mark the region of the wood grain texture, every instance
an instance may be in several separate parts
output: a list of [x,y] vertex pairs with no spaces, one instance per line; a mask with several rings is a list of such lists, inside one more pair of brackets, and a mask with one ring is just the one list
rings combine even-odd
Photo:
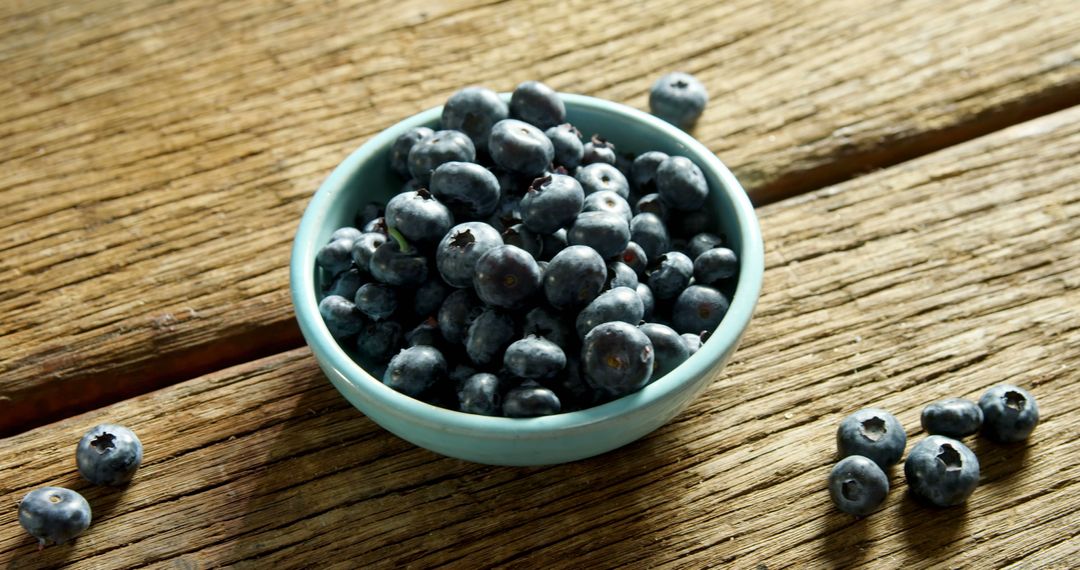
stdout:
[[[743,1],[576,2],[385,1],[354,3],[182,2],[14,2],[0,8],[0,95],[0,241],[0,355],[0,433],[7,433],[226,365],[300,345],[286,291],[289,242],[307,199],[333,166],[367,137],[401,118],[442,101],[460,86],[474,82],[507,91],[523,79],[540,78],[562,90],[598,95],[644,108],[652,78],[676,67],[694,72],[710,87],[713,101],[696,134],[730,164],[757,198],[805,190],[1075,102],[1080,93],[1080,13],[1059,1],[903,2],[875,7],[852,0],[762,3]],[[567,33],[568,22],[579,23],[579,33]]]
[[[495,468],[442,458],[392,437],[355,411],[328,385],[305,348],[237,366],[0,441],[0,504],[13,505],[28,489],[47,484],[69,485],[85,493],[97,512],[94,526],[74,545],[35,552],[33,541],[17,527],[14,506],[0,510],[0,566],[33,568],[67,562],[74,568],[169,567],[407,567],[500,565],[514,567],[855,567],[1068,567],[1080,553],[1080,392],[1080,188],[1080,107],[761,210],[767,248],[766,284],[757,317],[733,362],[686,412],[648,438],[598,458],[547,468]],[[968,439],[982,464],[981,484],[965,507],[941,510],[921,506],[907,496],[901,469],[891,470],[892,490],[882,511],[860,520],[836,512],[825,489],[839,419],[860,407],[876,404],[894,412],[908,430],[909,445],[922,436],[918,419],[922,405],[949,396],[976,397],[989,386],[1006,381],[1029,387],[1039,400],[1043,418],[1027,445],[998,446],[978,437]],[[131,426],[146,443],[145,463],[132,484],[122,491],[89,487],[77,479],[72,456],[75,442],[87,427],[106,419]]]

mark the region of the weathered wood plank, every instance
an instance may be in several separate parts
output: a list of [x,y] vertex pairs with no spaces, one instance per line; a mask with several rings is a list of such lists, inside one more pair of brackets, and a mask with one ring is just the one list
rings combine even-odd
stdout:
[[[735,359],[688,411],[650,437],[600,458],[549,468],[494,468],[441,458],[388,435],[347,405],[323,378],[305,348],[247,363],[3,440],[0,449],[0,503],[11,505],[29,489],[44,484],[69,485],[85,493],[99,514],[92,528],[73,545],[35,552],[33,541],[18,528],[14,508],[0,509],[0,565],[26,569],[67,561],[74,567],[285,567],[323,567],[337,561],[364,567],[501,564],[524,567],[672,567],[789,565],[938,567],[1067,566],[1080,552],[1080,429],[1072,419],[1080,409],[1080,185],[1080,107],[762,210],[768,268],[759,315]],[[861,521],[834,511],[823,484],[833,461],[836,422],[859,406],[880,405],[895,412],[914,440],[922,437],[917,415],[925,403],[947,396],[976,397],[988,386],[1005,380],[1028,386],[1038,396],[1044,419],[1027,445],[1002,446],[971,439],[982,466],[982,484],[964,508],[938,510],[920,506],[907,497],[901,469],[891,471],[892,491],[883,510]],[[73,447],[82,431],[104,419],[131,425],[146,443],[146,463],[127,490],[89,488],[74,474]]]
[[[188,0],[169,3],[5,3],[0,9],[0,97],[9,102],[0,111],[0,275],[6,287],[0,295],[0,390],[2,434],[229,364],[299,345],[285,286],[289,239],[309,195],[334,164],[371,134],[473,82],[504,90],[527,78],[543,78],[559,89],[597,95],[643,107],[651,79],[674,67],[694,71],[710,86],[714,100],[697,132],[760,198],[805,189],[954,142],[1075,101],[1080,91],[1080,15],[1065,3],[988,1],[945,3],[927,0],[875,7],[850,0],[784,2],[597,2],[429,3],[417,1],[362,3],[219,3]],[[565,37],[567,22],[586,23],[572,44],[536,39]]]

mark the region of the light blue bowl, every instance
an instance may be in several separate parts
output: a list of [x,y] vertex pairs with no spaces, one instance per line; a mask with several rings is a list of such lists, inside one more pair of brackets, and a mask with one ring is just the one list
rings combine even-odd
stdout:
[[444,455],[485,464],[510,465],[542,465],[572,461],[604,453],[634,441],[660,427],[684,409],[714,379],[734,351],[751,318],[761,288],[763,272],[763,249],[759,226],[750,201],[733,175],[707,148],[682,131],[657,118],[627,106],[587,96],[563,94],[569,120],[585,134],[599,133],[615,144],[618,151],[637,153],[653,150],[689,157],[703,170],[711,188],[708,206],[718,230],[726,235],[741,261],[740,274],[728,313],[704,346],[681,366],[632,395],[587,410],[531,419],[512,419],[465,414],[433,406],[396,392],[365,371],[334,340],[319,315],[317,293],[320,279],[315,262],[316,253],[336,228],[353,224],[353,215],[365,204],[373,200],[384,203],[401,188],[403,182],[389,168],[390,146],[399,135],[416,126],[437,127],[442,107],[428,109],[381,132],[346,158],[321,185],[304,213],[294,241],[290,270],[291,294],[300,328],[318,363],[335,387],[357,408],[381,426],[407,441]]

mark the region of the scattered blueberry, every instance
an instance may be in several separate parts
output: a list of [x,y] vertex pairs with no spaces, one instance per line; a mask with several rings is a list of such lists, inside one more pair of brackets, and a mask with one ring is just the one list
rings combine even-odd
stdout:
[[992,439],[1004,443],[1019,442],[1027,439],[1039,421],[1039,411],[1035,398],[1026,390],[1017,386],[1008,384],[1001,384],[992,387],[981,396],[978,403],[983,415],[982,429],[984,433]]
[[123,426],[112,424],[101,424],[90,429],[81,439],[76,450],[76,460],[79,472],[87,480],[94,484],[115,486],[125,484],[131,480],[143,457],[143,450],[141,442],[134,432]]
[[441,165],[448,162],[473,162],[476,157],[475,147],[469,137],[462,132],[451,130],[441,130],[432,133],[416,142],[411,148],[408,155],[409,172],[422,185],[427,185],[433,172]]
[[592,329],[585,337],[583,347],[583,366],[587,382],[595,388],[612,397],[619,397],[635,392],[647,384],[653,372],[654,359],[653,348],[648,337],[634,325],[619,321],[603,323]]
[[540,130],[528,123],[514,119],[506,119],[495,124],[491,131],[488,147],[492,160],[499,166],[508,170],[531,176],[543,175],[554,158],[554,150],[551,140]]
[[962,504],[973,492],[979,481],[980,467],[976,456],[969,448],[959,441],[939,435],[932,435],[914,445],[904,464],[905,476],[910,490],[913,494],[936,506],[945,507]]
[[391,358],[383,378],[383,383],[400,392],[415,398],[421,395],[435,384],[445,379],[447,375],[447,364],[441,352],[434,347],[421,345],[404,349]]
[[955,439],[972,435],[978,432],[983,422],[983,412],[976,403],[966,399],[958,398],[950,398],[931,403],[924,408],[921,414],[921,425],[926,432],[932,435],[941,435]]
[[91,520],[91,508],[87,501],[77,492],[59,487],[42,487],[28,492],[19,503],[18,516],[20,525],[30,534],[39,540],[39,548],[51,543],[62,544],[76,537],[89,527]]
[[593,193],[606,190],[614,192],[624,199],[629,198],[629,185],[624,175],[615,166],[605,163],[593,163],[578,168],[574,175],[581,185],[586,196]]
[[650,90],[649,99],[649,107],[653,114],[683,129],[689,129],[694,125],[703,112],[708,100],[707,92],[703,84],[690,74],[679,72],[674,72],[665,75],[656,81]]
[[828,486],[831,499],[840,511],[857,516],[867,516],[876,510],[883,504],[889,489],[888,479],[882,469],[872,460],[860,455],[853,455],[841,459],[833,468],[829,475]]
[[513,418],[524,418],[537,417],[556,414],[561,411],[561,403],[557,395],[551,390],[535,383],[528,382],[509,390],[503,403],[503,409],[506,416]]
[[464,88],[452,94],[443,107],[441,117],[441,128],[460,131],[468,135],[477,150],[486,149],[489,133],[494,124],[508,117],[509,111],[507,104],[493,91],[486,88],[473,86]]
[[906,434],[898,420],[890,412],[877,408],[863,408],[846,417],[841,423],[837,432],[837,441],[840,457],[859,455],[867,457],[885,469],[897,463],[903,454],[907,439]]
[[518,85],[512,93],[509,106],[510,116],[524,121],[541,129],[546,129],[566,122],[566,114],[565,105],[556,92],[545,84],[535,81],[528,81]]

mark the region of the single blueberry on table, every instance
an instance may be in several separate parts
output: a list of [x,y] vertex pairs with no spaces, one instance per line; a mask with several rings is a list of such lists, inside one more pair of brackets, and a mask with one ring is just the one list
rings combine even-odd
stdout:
[[687,247],[687,254],[691,259],[695,259],[708,250],[719,247],[725,247],[725,240],[720,235],[704,232],[693,235],[689,241]]
[[639,282],[635,290],[643,305],[643,320],[650,321],[654,315],[655,305],[655,298],[651,290],[647,284]]
[[417,191],[397,194],[387,203],[385,218],[388,227],[399,232],[408,240],[415,243],[437,243],[453,225],[453,217],[449,209],[424,188]]
[[366,283],[357,290],[354,299],[354,304],[364,315],[373,320],[379,321],[389,318],[396,310],[398,305],[397,292],[390,286],[379,283]]
[[438,382],[443,381],[447,376],[448,369],[446,360],[440,351],[433,347],[421,345],[404,349],[392,357],[383,376],[383,383],[399,392],[415,398],[420,396]]
[[888,478],[878,465],[864,456],[854,455],[841,459],[831,470],[828,480],[829,496],[840,511],[857,516],[867,516],[879,508],[884,502],[889,490]]
[[361,357],[369,360],[377,365],[385,364],[397,353],[402,346],[402,327],[398,322],[389,320],[374,322],[368,322],[357,335],[356,350]]
[[528,123],[514,119],[506,119],[495,124],[491,131],[488,146],[492,159],[498,166],[511,171],[535,177],[543,175],[550,165],[554,156],[554,150],[551,140],[540,130]]
[[490,416],[499,416],[501,409],[500,382],[496,375],[488,373],[477,373],[468,377],[462,382],[458,391],[459,411],[469,413]]
[[508,391],[503,404],[503,412],[506,417],[517,418],[524,418],[537,417],[556,414],[561,411],[561,403],[558,397],[553,391],[534,382],[526,382]]
[[725,279],[733,278],[738,272],[739,263],[736,254],[730,249],[723,247],[716,247],[702,253],[694,259],[694,278],[696,283],[708,285],[714,285]]
[[905,462],[904,470],[909,489],[913,494],[935,506],[944,507],[959,505],[966,501],[974,491],[979,481],[980,469],[978,459],[970,449],[959,441],[939,435],[932,435],[914,445]]
[[639,325],[639,329],[648,336],[653,347],[654,353],[654,368],[651,380],[656,380],[672,371],[689,357],[690,353],[683,338],[673,329],[665,325],[657,323],[645,323]]
[[590,211],[579,214],[567,234],[568,242],[573,245],[582,245],[591,247],[605,259],[615,259],[626,249],[631,237],[629,225],[624,217],[618,214],[605,211]]
[[[664,254],[671,250],[670,238],[666,226],[661,218],[651,213],[639,213],[632,218],[630,224],[631,240],[640,245],[648,259],[660,260]],[[677,253],[674,255],[683,255]]]
[[641,321],[644,314],[644,306],[635,289],[623,287],[618,287],[605,292],[592,301],[578,314],[575,325],[579,338],[584,339],[591,330],[601,324],[616,321],[624,322],[635,326]]
[[[647,271],[647,282],[657,299],[664,300],[676,298],[687,288],[693,275],[693,262],[684,254],[672,251],[658,256],[656,260],[656,264],[652,269]],[[646,216],[655,217],[650,214],[639,214],[639,216]],[[646,255],[651,255],[646,247]]]
[[585,337],[583,347],[583,368],[587,382],[597,390],[611,397],[619,397],[635,392],[647,384],[652,376],[654,363],[654,351],[648,336],[634,325],[624,322],[614,321],[601,324],[592,329]]
[[541,274],[540,269],[532,255],[522,249],[512,245],[500,245],[487,251],[479,257],[476,263],[473,278],[474,289],[481,300],[491,306],[509,309],[520,308],[528,304],[541,288]]
[[630,180],[637,191],[643,194],[656,193],[656,171],[660,164],[670,157],[667,154],[659,151],[648,151],[637,156],[632,163]]
[[466,222],[453,227],[443,238],[436,248],[436,267],[445,282],[454,287],[462,288],[471,287],[477,261],[483,254],[495,247],[503,245],[502,237],[494,228],[483,222]]
[[353,242],[350,254],[354,265],[362,271],[366,273],[370,272],[370,262],[377,248],[389,239],[387,234],[376,232],[364,232]]
[[1027,390],[1011,384],[1002,384],[991,387],[980,398],[978,404],[983,414],[982,430],[988,437],[999,442],[1008,443],[1026,440],[1039,422],[1039,410],[1035,399]]
[[564,102],[553,89],[542,83],[535,81],[527,81],[518,85],[512,93],[509,105],[510,116],[524,121],[541,129],[547,129],[566,122],[566,111]]
[[623,174],[615,166],[605,163],[593,163],[578,168],[573,176],[581,185],[586,196],[593,193],[606,190],[614,192],[626,200],[629,196],[629,184]]
[[848,416],[840,423],[837,433],[837,444],[840,457],[855,455],[865,456],[877,463],[883,470],[897,463],[903,455],[907,440],[906,433],[896,417],[883,409],[870,407],[861,409]]
[[983,412],[975,402],[961,398],[950,398],[931,403],[924,408],[920,418],[923,429],[931,435],[940,435],[956,439],[972,435],[978,432],[983,422]]
[[450,293],[445,300],[439,310],[437,317],[441,334],[448,342],[458,344],[464,342],[470,325],[483,309],[483,305],[471,288],[467,289],[459,289]]
[[667,220],[669,215],[669,210],[667,206],[660,197],[660,194],[654,192],[645,195],[640,198],[635,205],[635,213],[647,213],[654,214],[662,220]]
[[516,336],[514,319],[507,313],[495,308],[487,308],[480,313],[469,326],[465,342],[466,352],[474,364],[482,366],[495,362]]
[[671,208],[690,211],[699,210],[703,207],[708,196],[708,184],[701,169],[690,159],[680,156],[672,156],[658,166],[656,176],[657,191],[664,202]]
[[416,142],[411,148],[408,155],[408,162],[410,174],[424,187],[428,184],[434,171],[441,165],[448,162],[474,162],[476,158],[476,149],[468,135],[457,130],[441,130],[432,133]]
[[582,164],[604,163],[615,166],[617,158],[614,145],[599,135],[594,133],[589,142],[584,145],[583,149]]
[[701,285],[690,285],[678,296],[672,309],[672,324],[674,329],[681,333],[692,333],[699,334],[704,331],[713,331],[721,322],[729,307],[729,301],[723,293],[712,287]]
[[357,309],[351,300],[335,295],[329,295],[321,300],[319,304],[319,311],[331,335],[338,339],[346,338],[358,333],[365,323],[362,313]]
[[582,212],[597,211],[604,211],[617,214],[625,218],[628,224],[633,217],[633,213],[629,204],[623,197],[612,191],[604,190],[585,195],[581,210]]
[[607,263],[608,273],[608,277],[605,283],[604,290],[609,290],[618,287],[625,287],[636,290],[639,281],[636,273],[628,266],[620,261],[612,261]]
[[673,72],[663,76],[656,81],[650,90],[649,99],[650,112],[658,117],[683,129],[691,129],[703,112],[708,101],[708,94],[703,84],[692,75],[682,72]]
[[602,257],[591,247],[580,245],[570,245],[554,256],[550,261],[543,278],[543,290],[548,303],[558,309],[572,309],[584,306],[597,297],[603,289],[607,278],[607,268]]
[[632,269],[639,278],[643,278],[646,274],[649,260],[642,247],[633,241],[630,241],[618,259]]
[[509,110],[507,105],[496,92],[482,87],[470,86],[459,90],[452,95],[443,106],[441,117],[441,128],[460,131],[469,136],[477,150],[485,149],[490,131],[494,124],[508,117]]
[[62,544],[78,536],[89,527],[92,515],[89,503],[77,492],[59,487],[48,486],[35,489],[26,494],[19,503],[18,514],[20,526],[39,541],[39,549],[50,543]]
[[433,130],[427,127],[414,127],[401,135],[396,139],[391,148],[391,168],[405,179],[411,176],[409,164],[409,154],[413,146],[421,140],[433,134]]
[[554,162],[559,165],[571,170],[580,165],[584,152],[580,131],[568,123],[565,123],[545,129],[545,135],[551,140],[554,151]]
[[570,225],[581,211],[584,201],[584,193],[579,183],[572,177],[559,174],[554,174],[536,178],[520,202],[523,223],[529,230],[542,234],[549,234]]
[[409,287],[418,286],[428,280],[428,260],[413,248],[407,246],[402,250],[402,243],[396,239],[390,239],[377,247],[368,266],[374,280],[394,286],[405,286]]
[[79,472],[87,480],[94,484],[115,486],[125,484],[130,481],[141,462],[143,455],[143,448],[141,442],[134,432],[123,426],[112,424],[101,424],[90,429],[81,439],[76,450],[76,461]]
[[536,380],[541,380],[553,377],[564,369],[567,359],[565,354],[561,348],[553,342],[545,338],[534,336],[529,336],[509,344],[504,353],[503,360],[505,368],[512,374],[521,378]]

